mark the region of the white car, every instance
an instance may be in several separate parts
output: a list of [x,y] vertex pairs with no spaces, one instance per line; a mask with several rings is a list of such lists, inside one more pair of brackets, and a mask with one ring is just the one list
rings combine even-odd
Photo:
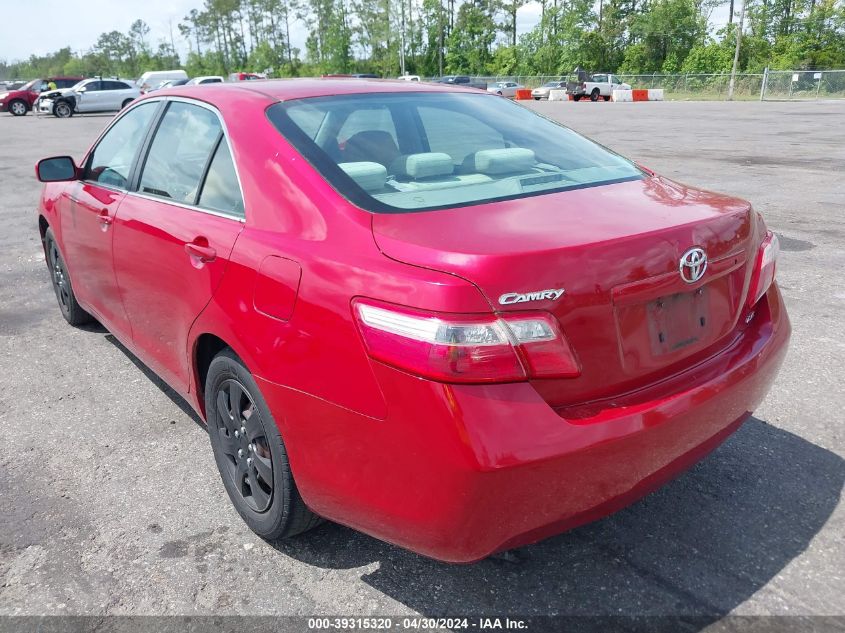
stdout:
[[176,81],[189,78],[185,70],[177,70],[153,71],[148,71],[142,74],[135,84],[142,92],[146,92],[152,89],[167,80],[172,80]]
[[38,112],[43,113],[49,113],[61,118],[67,118],[76,113],[119,111],[141,95],[141,91],[129,82],[116,79],[105,79],[93,78],[83,80],[70,88],[46,92],[38,99]]
[[225,81],[222,76],[201,76],[190,79],[185,85],[199,85],[215,83],[221,83]]
[[486,91],[502,96],[509,97],[515,97],[517,90],[525,87],[515,82],[509,81],[502,81],[489,84]]
[[397,78],[401,80],[413,82],[417,82],[421,81],[421,79],[419,75],[404,75]]

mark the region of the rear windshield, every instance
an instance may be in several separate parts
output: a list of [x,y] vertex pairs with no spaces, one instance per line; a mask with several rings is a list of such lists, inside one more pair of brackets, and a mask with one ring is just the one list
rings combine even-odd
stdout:
[[373,212],[390,213],[442,209],[638,179],[644,176],[631,162],[568,129],[504,98],[487,94],[417,92],[315,97],[274,104],[267,112],[272,123],[338,192],[360,207]]

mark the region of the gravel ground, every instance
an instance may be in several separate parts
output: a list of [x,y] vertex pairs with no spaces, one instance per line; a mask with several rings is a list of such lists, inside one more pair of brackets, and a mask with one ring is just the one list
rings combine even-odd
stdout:
[[845,552],[841,496],[845,472],[842,412],[844,401],[845,218],[845,101],[809,103],[532,103],[528,105],[673,178],[748,198],[780,235],[783,252],[778,275],[795,329],[790,352],[773,390],[758,411],[726,444],[678,480],[612,517],[508,555],[465,566],[440,564],[331,523],[285,544],[269,545],[249,532],[232,509],[218,477],[205,431],[184,403],[101,328],[73,329],[63,322],[48,283],[34,213],[39,187],[31,172],[36,158],[59,154],[81,155],[110,117],[90,116],[67,119],[0,116],[0,376],[0,615],[91,614],[277,614],[493,615],[620,614],[695,616],[688,628],[699,629],[727,615],[843,615]]

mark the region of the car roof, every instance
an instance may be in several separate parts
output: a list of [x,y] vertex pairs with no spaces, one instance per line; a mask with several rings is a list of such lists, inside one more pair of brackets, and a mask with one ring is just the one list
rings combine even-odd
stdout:
[[476,94],[486,94],[476,89],[446,84],[431,84],[424,82],[412,82],[401,80],[359,79],[355,78],[343,79],[298,78],[292,79],[259,80],[244,82],[206,84],[202,86],[183,86],[178,90],[162,89],[151,94],[158,96],[194,97],[200,100],[215,103],[242,98],[245,91],[251,93],[256,97],[264,97],[268,102],[283,101],[311,97],[342,95],[348,94],[425,92],[429,93],[460,92]]

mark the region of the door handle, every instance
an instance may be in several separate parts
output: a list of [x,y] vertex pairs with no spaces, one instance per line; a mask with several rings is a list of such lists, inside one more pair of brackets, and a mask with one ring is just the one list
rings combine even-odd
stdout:
[[216,250],[209,246],[205,246],[194,243],[185,243],[185,251],[191,256],[196,258],[201,262],[206,263],[214,261],[216,258]]
[[107,208],[104,208],[100,211],[98,219],[102,226],[103,230],[104,230],[113,223],[113,218],[111,217]]

